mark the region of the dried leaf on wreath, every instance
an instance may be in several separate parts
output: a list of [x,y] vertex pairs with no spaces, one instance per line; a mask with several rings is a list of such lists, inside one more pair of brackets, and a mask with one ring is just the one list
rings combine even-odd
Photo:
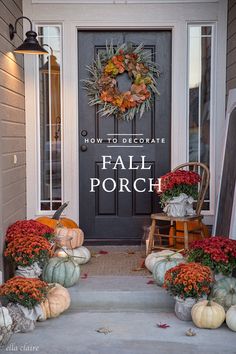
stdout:
[[81,277],[81,279],[87,279],[88,277],[88,273],[84,273]]
[[164,324],[160,323],[156,325],[158,326],[156,327],[160,328],[165,329],[170,327],[170,325],[163,323]]

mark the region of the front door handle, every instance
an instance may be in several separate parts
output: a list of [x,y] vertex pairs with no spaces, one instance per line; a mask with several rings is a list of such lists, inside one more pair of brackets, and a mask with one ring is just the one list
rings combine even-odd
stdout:
[[80,148],[82,152],[88,151],[87,150],[87,145],[81,145]]

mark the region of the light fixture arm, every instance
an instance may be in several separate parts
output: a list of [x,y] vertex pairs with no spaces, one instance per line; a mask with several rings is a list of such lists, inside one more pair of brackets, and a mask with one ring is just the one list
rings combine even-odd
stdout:
[[45,47],[45,46],[49,48],[51,52],[50,55],[53,56],[54,55],[53,50],[53,49],[50,45],[46,44],[43,44],[40,46],[44,47]]
[[17,32],[17,27],[16,27],[19,20],[22,19],[27,19],[29,21],[30,25],[30,31],[32,31],[33,25],[32,26],[32,22],[28,17],[24,16],[20,16],[22,17],[17,18],[15,22],[15,26],[14,26],[11,24],[9,24],[9,29],[10,39],[13,40],[14,36]]

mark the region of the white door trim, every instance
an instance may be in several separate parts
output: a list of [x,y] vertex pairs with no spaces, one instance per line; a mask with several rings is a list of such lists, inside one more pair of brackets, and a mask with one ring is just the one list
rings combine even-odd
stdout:
[[[224,113],[225,81],[225,72],[226,50],[227,0],[205,2],[200,4],[196,1],[177,3],[149,3],[145,13],[143,4],[137,4],[134,9],[134,4],[118,5],[103,5],[61,4],[56,7],[52,4],[46,5],[42,3],[32,4],[31,0],[24,0],[24,15],[29,17],[37,24],[58,23],[63,25],[63,77],[64,125],[64,200],[71,200],[66,213],[78,221],[79,209],[78,131],[78,73],[77,50],[77,29],[101,29],[114,28],[118,29],[125,28],[141,30],[146,29],[155,29],[172,28],[172,34],[172,150],[172,156],[171,163],[172,167],[186,161],[187,153],[186,91],[187,79],[187,22],[210,23],[217,23],[216,48],[216,68],[217,72],[216,93],[216,128],[214,140],[217,141],[221,138]],[[35,139],[36,135],[36,127],[35,120],[31,118],[36,116],[36,102],[35,87],[36,67],[34,58],[25,56],[26,108],[27,140],[27,217],[32,218],[38,215],[35,202],[37,198],[36,194],[37,174],[37,148]],[[219,177],[218,160],[215,167],[216,171],[215,182]],[[216,145],[214,152],[217,156],[218,149]],[[101,16],[101,9],[103,9],[104,16]],[[208,222],[212,222],[211,215]]]

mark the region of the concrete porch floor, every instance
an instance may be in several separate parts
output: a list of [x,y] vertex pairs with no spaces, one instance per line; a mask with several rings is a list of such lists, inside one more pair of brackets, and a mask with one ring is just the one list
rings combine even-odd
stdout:
[[[97,276],[79,280],[79,284],[69,289],[72,299],[72,304],[69,310],[56,319],[52,319],[36,324],[36,329],[31,333],[23,333],[15,334],[6,348],[2,352],[21,352],[47,354],[68,354],[72,353],[87,354],[180,354],[215,353],[213,354],[236,353],[236,335],[224,325],[218,330],[202,330],[194,327],[193,322],[184,322],[177,319],[173,312],[173,299],[168,296],[165,291],[154,284],[147,284],[151,277],[146,276]],[[196,332],[196,336],[190,338],[184,334],[191,326]],[[109,334],[98,333],[97,330],[103,326],[111,330]],[[165,323],[171,326],[165,329],[156,327],[161,323]]]

